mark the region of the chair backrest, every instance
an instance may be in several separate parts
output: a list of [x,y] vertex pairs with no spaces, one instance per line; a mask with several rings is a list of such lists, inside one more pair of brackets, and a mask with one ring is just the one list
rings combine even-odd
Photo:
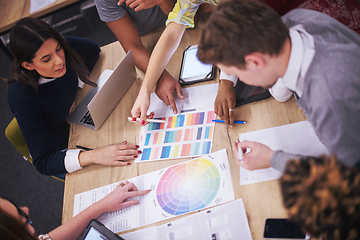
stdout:
[[[15,117],[13,119],[9,124],[5,130],[5,134],[8,139],[16,148],[23,156],[23,158],[31,163],[34,161],[30,155],[29,150],[24,139],[17,121]],[[61,175],[51,176],[60,181],[64,182],[65,176],[65,174],[59,174]]]

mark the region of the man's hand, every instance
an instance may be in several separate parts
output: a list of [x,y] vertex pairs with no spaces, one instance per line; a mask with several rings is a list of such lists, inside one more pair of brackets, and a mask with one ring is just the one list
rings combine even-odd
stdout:
[[167,106],[171,105],[172,111],[173,109],[174,114],[177,114],[177,109],[174,96],[174,94],[175,90],[177,94],[180,99],[184,99],[183,93],[182,93],[180,84],[176,81],[176,79],[171,76],[167,71],[164,71],[159,80],[157,84],[155,92],[156,94]]
[[[232,146],[233,153],[236,159],[236,163],[241,167],[242,167],[251,171],[255,170],[268,168],[272,166],[271,165],[270,163],[273,152],[270,148],[263,144],[257,142],[253,142],[245,140],[238,143],[234,142]],[[244,152],[243,156],[243,160],[238,159],[238,147]],[[245,154],[247,148],[251,149]]]
[[160,4],[163,1],[159,0],[119,0],[118,3],[118,5],[120,5],[125,2],[126,2],[126,5],[133,9],[134,9],[135,12],[137,12],[144,9],[148,9]]
[[214,108],[215,112],[221,119],[225,121],[226,124],[230,124],[230,127],[233,127],[234,123],[234,120],[235,116],[234,111],[229,111],[230,109],[234,109],[236,104],[236,99],[232,81],[225,80],[221,80],[219,87],[218,93],[216,99],[214,103]]

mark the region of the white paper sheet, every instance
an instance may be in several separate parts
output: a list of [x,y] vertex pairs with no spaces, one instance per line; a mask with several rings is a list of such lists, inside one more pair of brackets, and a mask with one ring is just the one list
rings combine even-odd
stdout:
[[124,234],[120,234],[120,236],[126,240],[157,240],[157,227],[153,226],[155,227],[151,227],[128,233]]
[[202,212],[191,215],[169,223],[157,227],[158,235],[158,240],[194,240],[203,239],[210,240],[214,239],[219,240],[250,240],[252,239],[242,199],[240,199],[223,204]]
[[57,1],[55,0],[30,0],[30,14],[31,14],[43,8],[44,8],[49,5],[54,3],[55,2]]
[[[282,150],[289,153],[296,154],[300,154],[306,156],[312,156],[316,157],[324,154],[328,154],[328,150],[320,141],[316,135],[309,121],[303,121],[295,123],[272,128],[251,132],[239,134],[240,141],[245,140],[258,142],[266,145],[273,150]],[[240,167],[240,185],[250,184],[255,183],[272,180],[280,178],[282,174],[278,171],[272,168],[260,170],[250,171]]]
[[[104,225],[114,232],[119,232],[171,218],[185,213],[199,210],[234,200],[234,195],[226,149],[219,151],[179,164],[130,179],[129,180],[137,186],[139,190],[152,189],[147,195],[137,197],[141,204],[110,213],[105,213],[98,218]],[[114,183],[109,185],[78,194],[74,195],[74,200],[73,217],[92,204],[98,201],[104,197],[116,187],[118,183]]]
[[[176,103],[179,114],[187,112],[191,112],[213,110],[214,106],[214,102],[218,91],[218,83],[214,84],[211,84],[199,86],[194,87],[182,88],[182,91],[185,98],[184,100],[179,99],[176,93],[174,93]],[[164,102],[157,97],[155,93],[151,93],[150,102],[151,103],[148,111],[148,115],[153,111],[156,117],[174,116],[171,106],[167,106]]]

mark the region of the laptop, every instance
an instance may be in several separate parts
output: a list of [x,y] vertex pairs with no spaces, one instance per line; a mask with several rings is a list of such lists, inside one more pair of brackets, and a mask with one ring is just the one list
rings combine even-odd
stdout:
[[68,121],[74,123],[91,128],[91,129],[98,130],[103,124],[136,79],[136,73],[134,59],[130,50],[113,72],[112,70],[105,70],[97,80],[98,87],[92,87],[85,97],[80,102],[73,112],[68,116]]

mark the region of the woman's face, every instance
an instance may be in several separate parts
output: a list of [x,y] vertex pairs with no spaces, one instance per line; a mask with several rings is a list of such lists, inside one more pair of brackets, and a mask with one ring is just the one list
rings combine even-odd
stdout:
[[27,62],[23,62],[21,65],[25,68],[29,70],[36,70],[42,77],[47,78],[57,78],[61,77],[66,73],[65,56],[64,51],[62,47],[57,40],[51,38],[46,40],[36,53],[34,58],[33,58],[31,63]]
[[[16,206],[7,200],[2,198],[0,198],[0,208],[7,213],[15,218],[19,219],[19,220],[25,224],[27,221],[26,227],[31,234],[34,234],[35,232],[34,228],[32,227],[25,217],[20,214]],[[29,209],[26,207],[20,207],[20,208],[27,216],[29,213]]]

